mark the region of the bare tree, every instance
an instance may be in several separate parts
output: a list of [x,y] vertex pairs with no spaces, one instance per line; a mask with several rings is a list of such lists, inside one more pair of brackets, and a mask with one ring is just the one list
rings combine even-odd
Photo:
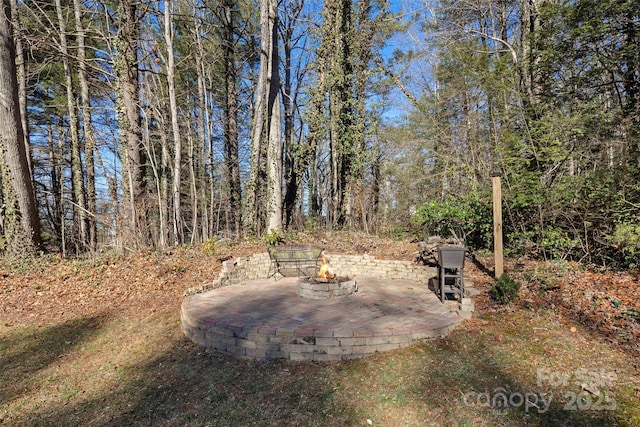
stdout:
[[293,50],[304,51],[308,27],[305,26],[302,14],[305,4],[304,0],[297,0],[290,2],[284,3],[280,29],[282,35],[283,53],[283,68],[284,72],[283,85],[284,137],[284,144],[286,148],[284,156],[285,193],[283,203],[284,207],[285,227],[287,228],[294,222],[294,213],[301,210],[301,197],[300,185],[303,173],[309,163],[307,154],[301,145],[302,143],[301,132],[296,133],[295,123],[299,107],[298,103],[299,89],[307,69],[300,59],[296,61]]
[[82,252],[86,249],[87,237],[88,233],[86,220],[87,214],[86,208],[84,178],[84,168],[82,163],[79,130],[79,124],[74,93],[72,73],[70,61],[71,56],[69,51],[65,18],[60,0],[55,0],[56,11],[58,22],[61,55],[63,64],[66,90],[67,111],[69,119],[69,132],[71,140],[71,163],[74,221],[74,225],[77,231],[77,250]]
[[124,240],[136,245],[145,245],[149,233],[146,215],[147,208],[146,203],[147,183],[145,173],[144,153],[142,140],[138,77],[139,73],[138,58],[139,24],[139,14],[136,0],[125,0],[118,3],[118,32],[115,37],[115,48],[114,67],[116,83],[116,103],[117,117],[122,143],[124,147],[123,162],[124,168],[123,175],[123,186],[126,190],[125,212],[127,224],[127,232]]
[[173,1],[165,1],[164,10],[164,36],[167,52],[167,62],[166,67],[172,131],[174,143],[174,152],[173,175],[172,187],[173,203],[173,220],[174,242],[175,246],[183,242],[181,202],[181,181],[182,159],[182,145],[180,129],[178,122],[178,109],[176,97],[175,78],[174,39],[174,31],[172,18],[173,8]]
[[78,79],[80,86],[80,102],[82,114],[82,120],[85,143],[84,155],[85,159],[86,192],[87,216],[87,237],[90,250],[94,250],[97,243],[97,233],[96,222],[97,208],[95,178],[95,165],[94,154],[96,146],[91,115],[91,105],[88,78],[88,70],[86,46],[86,32],[82,22],[82,18],[83,12],[80,0],[74,0],[75,33],[77,42]]
[[267,201],[268,231],[282,231],[282,144],[281,105],[279,91],[280,87],[277,44],[277,0],[261,0],[260,17],[261,34],[260,65],[254,106],[252,144],[252,153],[250,175],[247,187],[247,197],[245,223],[253,232],[258,232],[261,220],[257,214],[258,210],[260,190],[259,176],[266,174],[262,167],[262,153],[266,141],[267,151]]

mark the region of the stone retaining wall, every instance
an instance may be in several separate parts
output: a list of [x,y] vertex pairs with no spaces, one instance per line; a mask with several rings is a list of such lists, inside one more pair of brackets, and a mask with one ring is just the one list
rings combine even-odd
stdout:
[[407,347],[418,339],[442,337],[456,327],[456,323],[448,319],[442,319],[427,321],[423,324],[394,330],[379,330],[363,328],[353,330],[347,329],[340,330],[278,327],[243,328],[238,326],[222,325],[208,325],[205,329],[199,321],[189,317],[184,309],[182,319],[184,333],[196,343],[220,353],[246,359],[266,360],[271,359],[282,359],[294,361],[337,361],[363,357],[376,353]]
[[371,276],[389,279],[404,279],[423,283],[427,283],[429,279],[437,274],[436,268],[416,264],[410,261],[388,260],[380,260],[368,254],[362,255],[333,255],[327,254],[326,257],[333,272],[341,276],[347,276],[351,277],[359,275]]
[[[340,276],[353,277],[359,275],[372,276],[389,279],[404,279],[427,284],[429,278],[436,276],[437,272],[435,268],[417,264],[410,261],[384,260],[379,260],[370,255],[340,255],[324,254],[332,271]],[[248,258],[240,257],[233,261],[224,261],[218,278],[214,279],[211,283],[191,288],[186,291],[184,295],[190,295],[221,287],[237,284],[250,280],[268,278],[273,272],[270,258],[268,253],[258,253]]]

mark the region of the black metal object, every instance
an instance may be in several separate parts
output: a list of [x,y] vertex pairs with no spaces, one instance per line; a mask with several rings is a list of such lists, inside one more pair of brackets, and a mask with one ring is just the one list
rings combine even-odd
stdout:
[[466,255],[468,251],[465,247],[457,246],[440,246],[438,249],[438,285],[441,301],[444,302],[446,293],[460,295],[460,301],[464,296],[464,281],[463,272]]

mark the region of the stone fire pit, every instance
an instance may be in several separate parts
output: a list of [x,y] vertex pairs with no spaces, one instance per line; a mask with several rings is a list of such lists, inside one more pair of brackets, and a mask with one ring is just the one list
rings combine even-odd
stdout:
[[220,276],[211,283],[187,290],[181,309],[181,326],[184,333],[192,340],[210,350],[242,358],[265,360],[269,359],[334,361],[360,357],[409,346],[418,340],[443,336],[469,316],[473,307],[471,298],[464,298],[466,306],[451,302],[442,303],[429,286],[430,281],[436,276],[436,269],[407,261],[380,260],[368,255],[327,255],[332,269],[350,279],[334,283],[316,283],[296,277],[269,278],[270,259],[266,253],[224,262]]
[[297,294],[305,298],[316,299],[323,299],[353,295],[357,291],[357,287],[355,279],[350,279],[346,277],[338,277],[334,279],[325,279],[309,277],[305,277],[298,280],[297,289]]

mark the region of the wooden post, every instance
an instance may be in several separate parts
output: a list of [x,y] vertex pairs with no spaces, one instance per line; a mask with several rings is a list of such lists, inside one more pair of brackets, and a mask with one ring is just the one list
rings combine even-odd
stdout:
[[501,178],[499,172],[494,172],[492,175],[493,199],[493,211],[494,233],[494,253],[495,265],[494,274],[496,279],[502,276],[503,272],[503,235],[502,212]]

